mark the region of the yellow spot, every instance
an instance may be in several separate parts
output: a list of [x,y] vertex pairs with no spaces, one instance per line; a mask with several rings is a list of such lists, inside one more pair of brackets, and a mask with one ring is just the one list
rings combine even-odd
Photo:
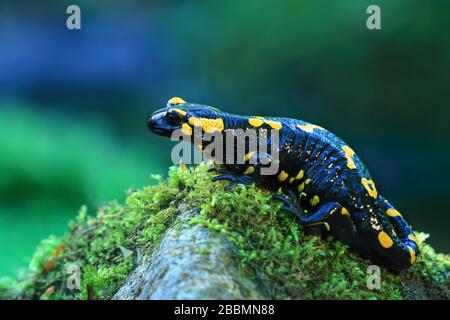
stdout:
[[203,152],[203,145],[201,144],[197,144],[196,147],[199,151]]
[[188,113],[187,112],[178,108],[172,108],[174,109],[170,109],[172,110],[183,116],[184,116]]
[[249,121],[249,124],[255,127],[260,127],[264,122],[263,120],[256,118],[251,118],[247,121]]
[[281,171],[279,175],[278,176],[278,180],[281,181],[285,181],[288,177],[289,176],[285,171]]
[[187,121],[192,125],[195,126],[200,127],[202,126],[202,122],[200,118],[192,117]]
[[378,239],[382,247],[387,248],[388,248],[392,247],[393,243],[393,241],[389,235],[383,231],[381,231],[378,235]]
[[318,129],[325,130],[321,127],[313,124],[307,124],[305,125],[297,125],[297,127],[306,132],[311,133],[312,133],[314,129]]
[[362,178],[361,181],[361,182],[367,191],[370,197],[376,198],[378,194],[378,193],[376,189],[375,184],[373,181],[366,178]]
[[408,238],[416,243],[417,243],[417,239],[414,234],[410,234],[409,233]]
[[280,130],[282,128],[282,124],[281,123],[276,121],[266,120],[265,123],[267,124],[272,128],[276,130]]
[[168,107],[186,103],[186,101],[179,97],[174,97],[170,99],[167,103],[167,105]]
[[203,131],[207,133],[211,133],[217,131],[222,132],[224,129],[224,124],[222,119],[220,118],[214,119],[200,118],[192,117],[190,118],[189,119],[189,124],[190,124],[197,127],[202,127]]
[[414,250],[412,249],[414,248],[408,247],[409,252],[410,256],[410,263],[413,264],[414,264],[414,263],[416,260],[416,254]]
[[343,152],[344,151],[347,161],[347,167],[350,169],[356,169],[356,166],[354,162],[353,158],[352,158],[355,153],[354,152],[351,148],[345,145],[345,146],[342,147]]
[[310,199],[310,203],[312,206],[316,206],[320,201],[320,199],[318,195],[315,195],[314,197]]
[[344,206],[341,210],[341,214],[344,215],[350,215],[348,211]]
[[306,185],[310,183],[311,181],[311,179],[309,178],[305,180],[305,183]]
[[251,152],[250,152],[244,155],[243,160],[243,161],[247,161],[257,152],[253,151]]
[[182,126],[181,131],[186,135],[191,136],[192,134],[192,127],[185,123],[183,123]]
[[295,179],[296,178],[292,177],[289,179],[289,183],[292,183]]
[[295,178],[297,180],[298,180],[302,179],[304,175],[304,171],[302,170],[300,170]]
[[252,174],[254,171],[255,170],[253,166],[249,166],[244,173],[244,174],[248,175],[246,174]]
[[386,210],[386,214],[391,217],[400,216],[401,216],[400,212],[394,209],[390,208]]
[[258,117],[253,117],[248,120],[250,125],[251,125],[254,127],[259,127],[265,123],[267,124],[274,129],[279,130],[282,128],[282,124],[280,122],[269,120],[264,119],[263,117],[257,116]]
[[302,192],[303,191],[305,187],[305,183],[304,182],[302,183],[298,186],[298,192]]

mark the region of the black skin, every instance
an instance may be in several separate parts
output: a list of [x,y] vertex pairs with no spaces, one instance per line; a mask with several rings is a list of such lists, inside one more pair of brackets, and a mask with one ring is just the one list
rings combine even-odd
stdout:
[[[168,106],[155,112],[148,118],[147,125],[151,132],[169,138],[174,131],[183,128],[193,142],[193,136],[190,130],[200,127],[204,131],[213,128],[225,137],[225,132],[230,129],[257,129],[277,130],[279,135],[279,168],[277,173],[269,176],[261,174],[261,169],[276,160],[266,153],[254,153],[249,156],[254,162],[247,161],[242,164],[224,164],[217,171],[213,181],[226,180],[230,181],[229,188],[238,183],[245,184],[254,183],[275,192],[281,188],[287,196],[273,195],[275,199],[282,201],[283,205],[282,209],[289,211],[297,217],[302,226],[332,235],[360,254],[371,259],[374,263],[383,265],[392,271],[400,271],[407,268],[414,263],[419,253],[418,244],[411,227],[394,207],[378,193],[369,172],[358,156],[343,141],[327,130],[300,120],[285,118],[244,116],[229,114],[212,107],[199,104],[187,103],[177,97],[168,101]],[[271,134],[266,141],[270,150]],[[202,141],[202,149],[208,145],[208,141]],[[263,158],[269,162],[261,163]]]

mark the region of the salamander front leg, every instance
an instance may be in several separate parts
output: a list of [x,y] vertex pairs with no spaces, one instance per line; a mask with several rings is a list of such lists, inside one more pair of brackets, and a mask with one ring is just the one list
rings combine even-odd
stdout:
[[290,212],[296,216],[300,219],[304,214],[303,210],[301,209],[299,204],[300,200],[299,196],[298,199],[296,195],[292,190],[288,189],[284,191],[288,194],[289,198],[285,195],[283,195],[275,194],[271,196],[273,200],[274,199],[282,202],[283,204],[284,205],[280,208],[283,210]]
[[222,173],[210,179],[214,182],[222,180],[226,180],[230,182],[225,188],[228,192],[230,190],[237,184],[249,185],[253,183],[252,179],[249,177],[245,175],[237,173],[233,171],[225,169],[222,169],[218,172]]

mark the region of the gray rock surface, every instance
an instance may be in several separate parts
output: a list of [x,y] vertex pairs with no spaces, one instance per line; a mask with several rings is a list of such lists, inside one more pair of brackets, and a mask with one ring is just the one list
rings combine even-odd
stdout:
[[191,210],[183,213],[179,216],[176,222],[167,232],[159,247],[146,262],[138,257],[137,267],[129,276],[126,282],[112,298],[121,300],[140,299],[262,299],[266,298],[261,286],[245,278],[239,273],[231,256],[233,245],[222,236],[211,232],[206,228],[197,224],[189,226],[188,222],[199,212],[195,210]]

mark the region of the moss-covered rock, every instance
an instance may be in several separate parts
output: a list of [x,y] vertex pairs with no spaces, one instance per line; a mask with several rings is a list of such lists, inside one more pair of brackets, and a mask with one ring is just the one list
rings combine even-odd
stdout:
[[263,299],[267,298],[264,293],[263,286],[260,282],[254,281],[254,277],[249,278],[240,273],[234,260],[234,246],[228,241],[226,237],[199,224],[190,224],[193,218],[199,217],[199,210],[195,209],[180,213],[174,224],[166,233],[160,245],[146,262],[138,257],[137,266],[129,276],[126,282],[112,298],[121,300],[125,299],[136,300],[162,299],[166,300],[181,299]]
[[[235,186],[230,193],[224,190],[224,183],[211,183],[207,165],[201,165],[190,171],[184,166],[171,168],[166,182],[158,175],[159,184],[138,190],[130,190],[125,204],[111,203],[101,206],[95,216],[88,215],[85,208],[81,209],[76,219],[71,222],[67,234],[60,238],[51,237],[43,241],[37,250],[29,266],[15,282],[7,278],[0,281],[0,298],[41,299],[110,299],[126,282],[133,270],[152,259],[169,229],[171,238],[177,228],[207,228],[211,234],[217,234],[231,244],[229,268],[238,270],[239,276],[264,286],[264,297],[279,299],[449,299],[449,281],[448,276],[450,261],[449,255],[435,253],[434,249],[425,243],[427,235],[417,232],[422,252],[414,266],[398,275],[381,267],[381,288],[372,290],[367,287],[368,276],[367,269],[372,263],[349,250],[345,245],[330,238],[325,239],[304,233],[293,216],[280,210],[280,204],[271,200],[269,193],[254,186]],[[174,225],[179,214],[196,208],[199,213],[182,224]],[[68,284],[76,273],[78,269],[81,277],[79,290]],[[199,248],[199,253],[210,255],[218,244],[211,240],[211,249],[204,245]]]

